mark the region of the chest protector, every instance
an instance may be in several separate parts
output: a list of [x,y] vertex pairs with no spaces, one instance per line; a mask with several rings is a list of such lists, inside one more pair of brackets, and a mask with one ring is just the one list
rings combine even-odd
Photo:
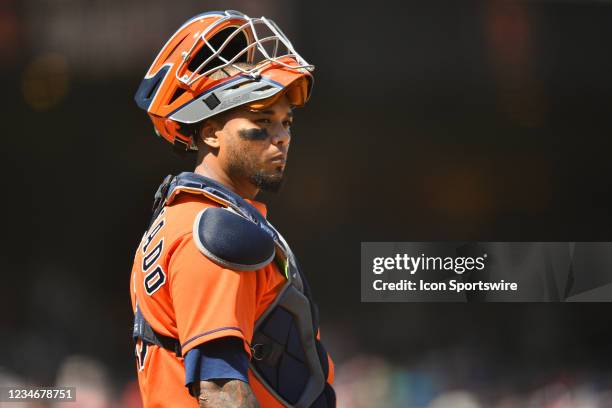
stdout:
[[[168,175],[156,193],[151,224],[165,206],[170,204],[179,193],[201,194],[250,223],[249,228],[257,227],[273,240],[275,253],[273,257],[286,278],[286,282],[275,299],[255,323],[251,345],[252,355],[249,368],[265,388],[280,402],[287,407],[310,408],[335,408],[335,392],[326,381],[329,369],[327,353],[316,337],[318,329],[318,311],[312,299],[310,287],[298,266],[297,261],[288,244],[277,230],[250,204],[241,197],[215,181],[197,174],[185,172],[173,177]],[[134,337],[170,350],[181,356],[179,340],[155,333],[137,308],[135,316]],[[200,248],[213,261],[223,264],[215,255],[204,248]],[[216,248],[220,247],[213,242],[209,247]],[[199,247],[203,244],[199,238],[196,243]]]

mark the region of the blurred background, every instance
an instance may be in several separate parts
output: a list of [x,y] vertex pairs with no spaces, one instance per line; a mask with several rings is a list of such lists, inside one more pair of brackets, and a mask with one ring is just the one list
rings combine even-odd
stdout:
[[79,401],[69,407],[138,407],[128,285],[133,255],[150,216],[153,193],[166,174],[193,169],[193,158],[176,157],[166,143],[155,137],[149,120],[133,101],[134,92],[162,44],[187,18],[202,11],[232,9],[273,18],[307,60],[317,65],[315,90],[310,104],[296,114],[286,185],[280,194],[259,197],[269,205],[270,219],[289,240],[311,282],[322,313],[322,336],[336,361],[339,407],[494,408],[536,407],[577,408],[612,407],[612,304],[360,304],[359,263],[360,241],[496,240],[501,241],[612,241],[611,135],[612,127],[612,1],[519,1],[347,2],[279,0],[239,1],[90,0],[0,0],[0,51],[2,92],[4,215],[0,296],[0,384],[77,385]]

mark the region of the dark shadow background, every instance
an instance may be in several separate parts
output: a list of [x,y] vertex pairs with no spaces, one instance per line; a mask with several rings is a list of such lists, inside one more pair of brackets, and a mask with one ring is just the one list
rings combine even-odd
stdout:
[[189,16],[205,10],[233,8],[275,19],[305,58],[317,66],[315,90],[309,106],[297,112],[286,184],[280,195],[259,197],[269,205],[270,219],[289,240],[311,282],[322,313],[322,333],[340,367],[358,355],[375,355],[399,367],[436,367],[445,373],[444,389],[458,388],[524,393],[558,378],[575,378],[586,373],[599,388],[608,389],[610,373],[611,304],[361,304],[359,289],[360,241],[492,240],[503,241],[611,241],[612,205],[610,146],[612,99],[612,3],[604,1],[377,2],[265,1],[258,5],[247,2],[119,2],[0,1],[3,149],[3,281],[0,291],[0,366],[28,382],[50,384],[67,355],[82,354],[104,362],[117,389],[135,377],[128,286],[133,254],[149,218],[153,192],[166,174],[192,169],[194,160],[176,157],[166,143],[154,137],[150,121],[131,98],[162,43]]

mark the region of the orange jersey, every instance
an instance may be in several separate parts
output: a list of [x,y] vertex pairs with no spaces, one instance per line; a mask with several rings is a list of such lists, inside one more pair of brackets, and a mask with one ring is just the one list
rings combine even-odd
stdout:
[[[191,349],[210,340],[228,336],[238,337],[243,340],[245,351],[251,356],[250,346],[256,321],[273,301],[286,280],[274,262],[256,271],[238,272],[224,268],[212,262],[197,248],[192,235],[194,221],[198,213],[205,208],[219,205],[203,196],[185,193],[179,193],[175,200],[162,211],[145,234],[137,250],[132,270],[130,286],[133,310],[137,306],[154,331],[162,335],[178,339],[181,345],[182,356],[178,357],[170,351],[155,345],[144,347],[140,338],[136,346],[138,378],[145,408],[177,406],[198,408],[197,399],[190,395],[185,384],[185,371],[182,357]],[[249,368],[249,383],[261,407],[283,407],[254,376]],[[266,215],[266,205],[253,201],[249,201],[262,215]],[[330,360],[328,382],[333,382],[333,367]]]

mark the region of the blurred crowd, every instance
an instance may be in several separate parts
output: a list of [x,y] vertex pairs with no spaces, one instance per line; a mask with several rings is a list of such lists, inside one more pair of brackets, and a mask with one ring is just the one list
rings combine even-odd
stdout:
[[481,381],[477,382],[472,379],[463,379],[465,386],[461,387],[451,386],[457,382],[447,377],[441,371],[435,372],[396,365],[385,359],[362,355],[343,363],[338,368],[336,387],[340,407],[351,408],[380,407],[399,408],[605,408],[612,407],[612,391],[610,378],[588,375],[553,375],[521,389],[515,389],[512,383],[508,382],[505,386],[491,385],[493,381]]
[[44,408],[48,407],[61,408],[138,408],[142,407],[137,381],[133,380],[123,384],[119,384],[113,380],[112,370],[101,361],[91,357],[78,355],[72,355],[65,359],[58,369],[55,384],[35,384],[8,371],[0,366],[0,386],[18,389],[28,389],[38,387],[76,387],[75,401],[57,402],[41,401],[23,402],[0,402],[0,408],[11,408],[17,406],[27,408]]
[[[612,379],[608,376],[593,373],[567,374],[556,373],[534,383],[515,388],[510,380],[500,387],[499,379],[479,380],[472,378],[453,379],[448,376],[443,367],[417,368],[394,364],[391,360],[371,355],[359,354],[337,365],[335,385],[338,401],[338,408],[561,408],[612,408]],[[89,357],[74,355],[66,359],[59,368],[55,386],[76,387],[76,402],[36,402],[20,403],[19,407],[36,408],[142,408],[136,378],[122,384],[113,379],[112,370],[102,362]],[[39,384],[32,384],[0,367],[0,386],[24,387],[44,386]],[[13,408],[14,403],[0,402],[0,408]]]

